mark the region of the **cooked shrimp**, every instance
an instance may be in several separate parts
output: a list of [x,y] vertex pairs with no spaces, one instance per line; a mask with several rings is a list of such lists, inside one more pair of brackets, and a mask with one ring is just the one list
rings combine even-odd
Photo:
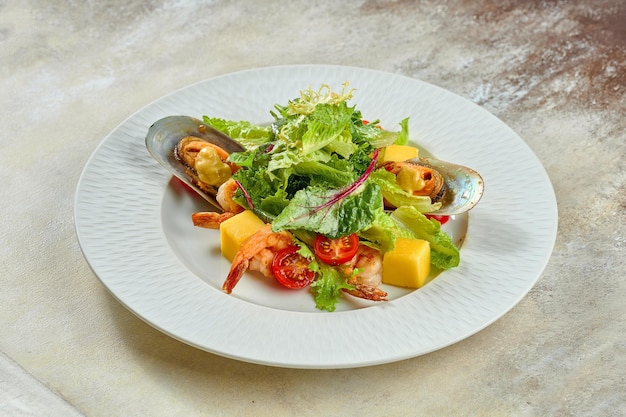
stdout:
[[199,227],[213,229],[219,229],[221,223],[230,218],[234,216],[237,213],[229,212],[225,212],[221,213],[217,212],[197,212],[191,214],[193,225]]
[[361,244],[358,249],[355,255],[342,269],[344,273],[351,275],[356,268],[359,272],[356,275],[349,278],[348,283],[354,286],[354,290],[343,290],[346,292],[357,297],[375,301],[383,301],[387,300],[387,293],[379,288],[382,281],[382,256],[379,251],[368,246]]
[[244,210],[242,206],[235,202],[233,198],[238,188],[237,182],[231,178],[221,185],[218,190],[216,197],[217,201],[223,209],[227,212],[238,213]]
[[230,294],[235,286],[244,274],[246,270],[259,271],[266,276],[272,276],[271,270],[271,266],[275,253],[295,243],[293,237],[288,231],[276,232],[272,232],[270,223],[266,225],[249,238],[244,242],[235,256],[228,275],[222,287],[225,292]]
[[224,211],[223,213],[215,212],[197,212],[192,214],[192,219],[194,226],[215,229],[219,229],[220,223],[232,217],[236,214],[241,212],[245,209],[233,200],[233,197],[237,189],[237,183],[231,178],[221,185],[218,190],[216,197],[216,199]]

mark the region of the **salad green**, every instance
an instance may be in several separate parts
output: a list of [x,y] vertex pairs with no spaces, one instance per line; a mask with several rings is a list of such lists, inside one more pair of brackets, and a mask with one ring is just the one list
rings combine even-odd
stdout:
[[[244,147],[246,151],[231,154],[227,160],[241,167],[233,176],[239,187],[235,195],[235,202],[251,210],[266,222],[271,222],[273,231],[289,230],[301,241],[309,243],[317,233],[333,239],[357,232],[361,242],[384,252],[392,250],[397,237],[408,237],[428,240],[431,245],[431,263],[438,268],[447,270],[459,264],[459,250],[437,222],[421,214],[435,211],[440,203],[432,204],[429,197],[412,195],[399,187],[393,174],[376,165],[382,148],[392,144],[408,144],[408,118],[401,121],[397,132],[383,130],[376,126],[378,119],[366,124],[360,111],[348,104],[354,92],[345,82],[340,92],[333,92],[327,84],[316,90],[308,89],[301,92],[299,97],[283,105],[276,104],[272,112],[273,122],[270,126],[256,126],[247,121],[233,121],[203,116],[204,123],[229,135]],[[341,296],[341,289],[351,287],[336,269],[315,260],[312,264],[319,278],[310,286],[318,308],[332,312]],[[398,208],[391,212],[385,211],[383,198]]]

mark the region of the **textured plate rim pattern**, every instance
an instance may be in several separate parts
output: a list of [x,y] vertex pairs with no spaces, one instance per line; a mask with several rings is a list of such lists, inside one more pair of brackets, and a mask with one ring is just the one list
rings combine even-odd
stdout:
[[[557,214],[555,194],[544,168],[524,141],[499,119],[473,103],[439,87],[401,75],[369,69],[328,65],[296,65],[253,69],[219,76],[182,88],[151,103],[122,122],[98,145],[81,174],[75,196],[75,223],[79,244],[90,266],[105,287],[127,308],[160,331],[202,350],[243,361],[274,366],[298,368],[346,368],[382,364],[418,356],[456,343],[488,326],[515,306],[533,286],[546,266],[556,238]],[[259,306],[225,294],[208,285],[191,272],[168,245],[161,221],[162,199],[171,177],[150,157],[143,143],[148,127],[159,118],[175,114],[199,117],[205,114],[267,123],[272,105],[294,98],[301,89],[326,83],[338,89],[347,80],[356,88],[353,101],[367,118],[379,118],[386,128],[395,129],[400,120],[409,115],[411,138],[440,157],[475,168],[485,179],[486,191],[481,203],[471,212],[467,236],[462,249],[460,266],[443,274],[423,288],[399,299],[372,307],[333,313],[294,312]],[[534,184],[533,193],[523,191],[528,183]]]

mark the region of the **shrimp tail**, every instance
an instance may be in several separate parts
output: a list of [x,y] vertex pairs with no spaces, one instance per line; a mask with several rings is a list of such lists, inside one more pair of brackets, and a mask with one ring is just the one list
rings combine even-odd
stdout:
[[233,262],[230,270],[228,275],[223,284],[222,288],[225,293],[230,294],[236,285],[249,267],[249,259],[244,259],[239,262]]
[[215,212],[197,212],[192,214],[192,221],[195,226],[204,228],[215,229],[219,229],[221,223],[230,218],[234,216],[237,213],[229,212],[225,212],[221,213]]
[[355,279],[351,279],[347,282],[352,285],[355,289],[343,289],[343,291],[353,296],[364,299],[374,301],[387,301],[388,294],[383,290],[378,287],[357,282]]

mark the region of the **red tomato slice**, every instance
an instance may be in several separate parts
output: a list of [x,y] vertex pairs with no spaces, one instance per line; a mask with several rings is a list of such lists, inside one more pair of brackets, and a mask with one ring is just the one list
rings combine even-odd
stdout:
[[442,225],[444,224],[449,220],[450,216],[446,215],[432,215],[426,214],[426,217],[430,219],[434,219],[436,220]]
[[319,234],[314,241],[314,251],[317,257],[325,263],[332,265],[339,265],[345,263],[354,257],[359,246],[358,236],[355,234],[344,236],[334,239],[329,238]]
[[315,279],[315,272],[308,269],[310,261],[298,253],[298,246],[292,245],[277,252],[273,259],[271,267],[272,272],[277,281],[287,288],[294,289],[298,289],[306,287]]

